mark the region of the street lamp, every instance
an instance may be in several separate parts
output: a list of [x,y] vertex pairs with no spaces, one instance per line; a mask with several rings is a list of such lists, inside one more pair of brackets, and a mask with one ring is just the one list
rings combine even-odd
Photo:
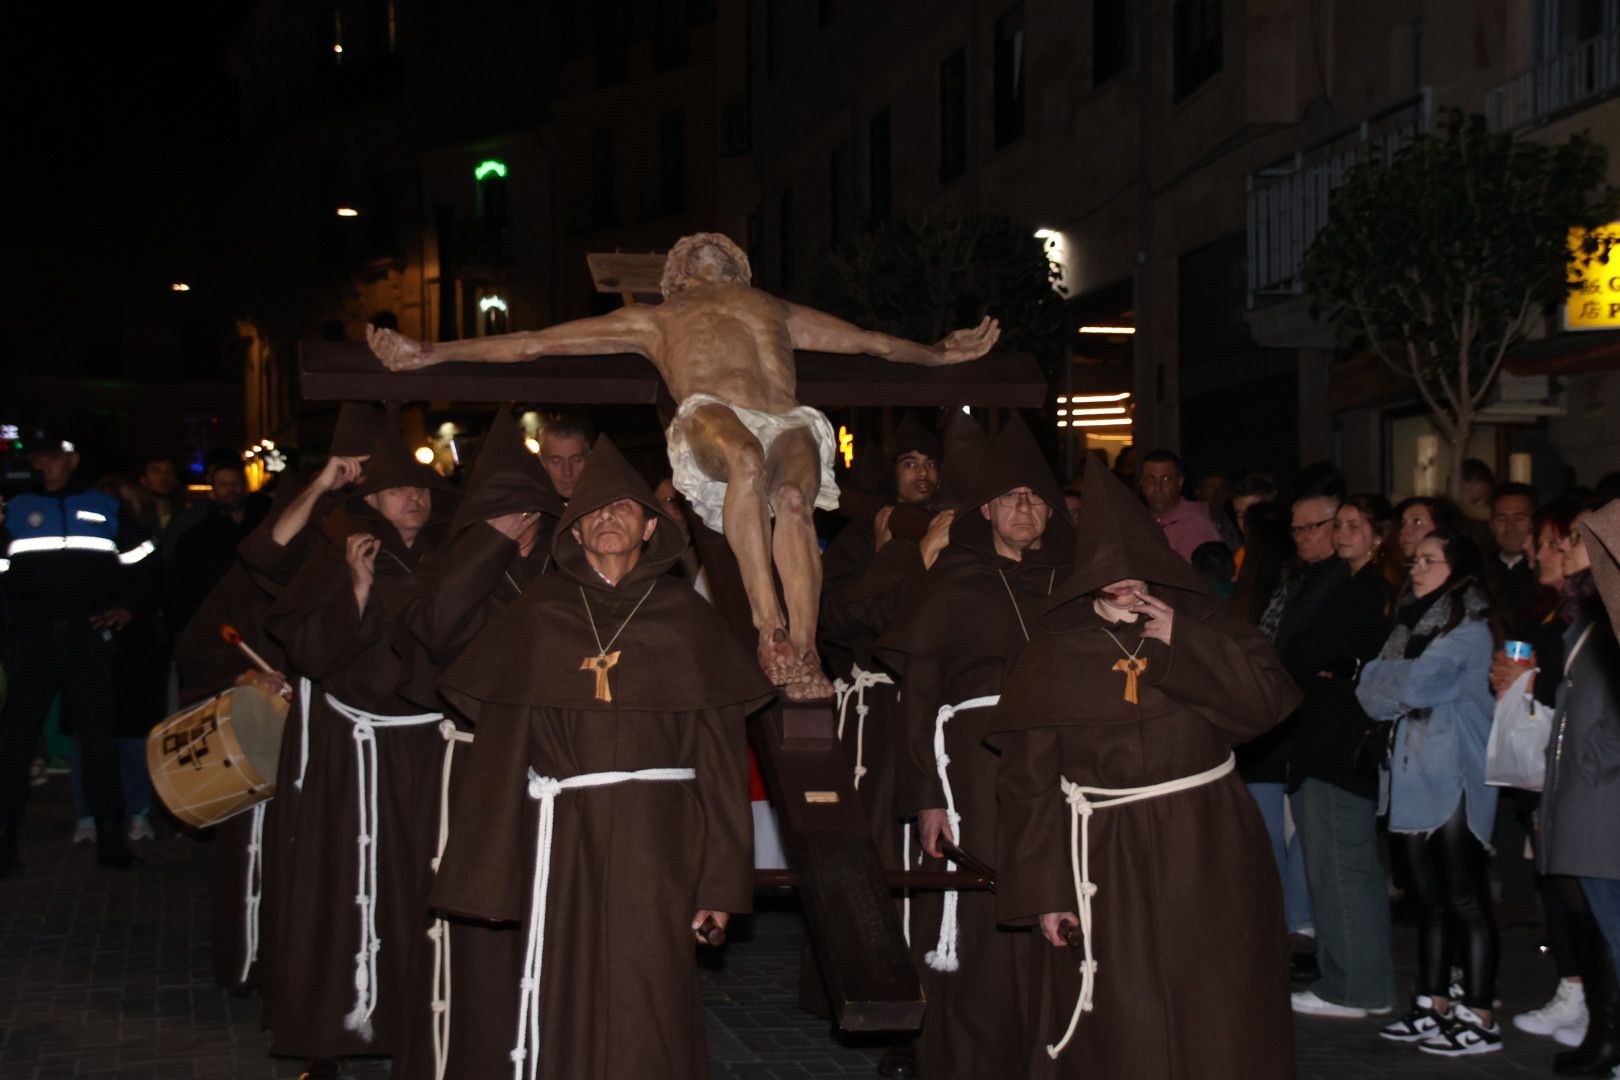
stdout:
[[359,216],[358,210],[352,207],[345,206],[341,206],[336,209],[336,215],[345,218],[354,218]]

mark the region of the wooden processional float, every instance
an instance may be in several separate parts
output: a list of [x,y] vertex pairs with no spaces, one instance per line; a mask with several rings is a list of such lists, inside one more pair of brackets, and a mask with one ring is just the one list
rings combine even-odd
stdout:
[[[758,885],[789,885],[798,889],[811,941],[837,1024],[847,1031],[906,1031],[920,1027],[925,1003],[893,898],[894,889],[992,888],[987,871],[884,871],[853,778],[849,753],[839,741],[833,702],[783,703],[766,708],[750,720],[750,740],[778,817],[790,870],[756,872]],[[674,405],[651,362],[635,355],[559,356],[499,365],[449,362],[414,371],[389,373],[362,342],[305,342],[299,349],[300,388],[305,401],[382,401],[396,414],[399,402],[503,403],[529,401],[581,406],[642,405],[657,409],[661,428],[673,417]],[[1048,385],[1032,356],[995,352],[977,361],[936,368],[891,364],[874,357],[799,352],[796,356],[798,401],[824,410],[844,406],[1040,408]],[[690,524],[717,606],[751,654],[757,640],[737,566],[726,540],[692,516]],[[662,255],[590,255],[598,292],[622,294],[628,302],[656,298]],[[841,508],[855,516],[877,509],[862,502]]]

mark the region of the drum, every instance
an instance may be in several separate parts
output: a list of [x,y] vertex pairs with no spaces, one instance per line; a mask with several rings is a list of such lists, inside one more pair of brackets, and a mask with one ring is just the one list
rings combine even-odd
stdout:
[[169,717],[148,735],[147,761],[153,787],[167,808],[183,823],[198,828],[216,824],[273,797],[282,734],[289,703],[254,686],[237,686]]

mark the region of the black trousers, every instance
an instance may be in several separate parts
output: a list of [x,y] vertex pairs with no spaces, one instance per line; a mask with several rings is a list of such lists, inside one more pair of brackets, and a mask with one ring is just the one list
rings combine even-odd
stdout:
[[1428,835],[1390,833],[1391,851],[1406,869],[1419,917],[1419,994],[1449,998],[1450,970],[1455,958],[1463,967],[1463,1002],[1471,1008],[1492,1009],[1500,948],[1492,907],[1485,848],[1468,828],[1464,802],[1460,802],[1457,811],[1445,825]]
[[123,818],[123,798],[113,735],[116,709],[113,675],[114,646],[82,619],[7,626],[2,649],[10,682],[9,700],[0,722],[0,826],[17,827],[30,787],[30,769],[53,697],[61,695],[64,721],[70,722],[80,743],[82,778],[92,814],[101,822],[117,823]]

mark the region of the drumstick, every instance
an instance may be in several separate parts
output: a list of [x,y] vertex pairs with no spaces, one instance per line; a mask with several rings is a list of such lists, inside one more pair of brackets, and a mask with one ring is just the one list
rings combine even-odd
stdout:
[[1058,926],[1058,933],[1063,936],[1068,947],[1075,948],[1084,948],[1085,937],[1077,924],[1071,920],[1063,919]]
[[726,931],[711,915],[705,918],[704,922],[694,931],[700,943],[715,947],[724,946],[726,939]]
[[240,633],[232,624],[224,623],[219,628],[222,639],[229,644],[234,645],[244,652],[249,659],[267,674],[280,674],[244,641]]

